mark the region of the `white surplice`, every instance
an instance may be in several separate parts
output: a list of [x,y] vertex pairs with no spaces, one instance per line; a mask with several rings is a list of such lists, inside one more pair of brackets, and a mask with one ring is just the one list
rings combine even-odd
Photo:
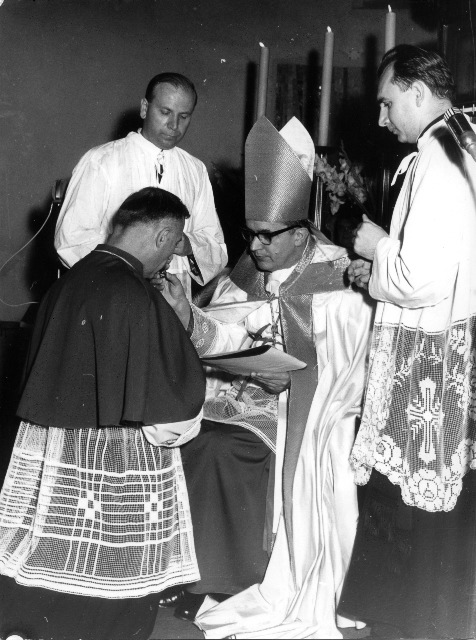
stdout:
[[203,282],[191,273],[187,257],[174,256],[169,271],[177,274],[189,296],[191,285],[187,272],[201,284],[206,284],[223,269],[227,262],[227,252],[222,230],[216,213],[212,190],[205,165],[199,160],[178,147],[164,151],[164,172],[159,185],[156,164],[159,149],[139,133],[131,132],[124,138],[93,148],[84,155],[74,169],[57,223],[55,237],[55,247],[63,263],[70,267],[107,239],[109,220],[128,196],[144,187],[155,186],[162,188],[178,196],[188,208],[191,217],[185,221],[184,230],[190,241],[195,259],[203,277]]
[[368,386],[362,422],[352,455],[358,483],[367,483],[373,467],[401,487],[403,502],[430,511],[448,511],[453,508],[461,491],[463,476],[471,469],[476,468],[476,165],[471,157],[460,149],[441,119],[428,128],[418,140],[418,152],[402,162],[406,175],[393,214],[389,237],[382,238],[377,244],[369,286],[369,294],[378,301],[371,349]]
[[[276,540],[263,583],[252,587],[218,605],[209,599],[204,603],[196,622],[209,638],[222,638],[230,635],[253,638],[341,638],[336,621],[335,610],[352,549],[358,515],[356,493],[348,458],[354,441],[356,420],[360,414],[363,394],[371,309],[363,294],[348,290],[314,295],[312,305],[313,335],[316,350],[319,379],[306,428],[294,480],[292,526],[294,534],[293,547],[289,549],[283,520],[279,522]],[[220,318],[221,322],[205,323],[206,329],[199,346],[200,353],[239,348],[238,342],[245,343],[247,331],[256,331],[263,322],[263,309],[270,306],[266,303],[248,302],[245,294],[228,280],[221,286],[221,292],[211,313]],[[313,262],[338,259],[343,251],[335,247],[323,246],[316,252]],[[207,416],[207,403],[214,401],[209,398],[203,411]],[[236,309],[231,305],[235,299]]]

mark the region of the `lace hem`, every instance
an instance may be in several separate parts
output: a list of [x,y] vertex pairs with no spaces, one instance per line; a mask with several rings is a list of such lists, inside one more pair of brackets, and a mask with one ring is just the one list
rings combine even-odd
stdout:
[[251,431],[261,438],[274,453],[276,449],[277,425],[277,412],[278,396],[266,392],[259,387],[249,384],[243,392],[240,400],[235,399],[240,389],[242,378],[234,380],[231,388],[224,394],[206,401],[204,407],[204,415],[208,420],[238,425]]
[[476,469],[476,317],[464,322],[454,323],[445,331],[432,334],[400,326],[378,325],[374,328],[369,379],[362,422],[351,457],[357,484],[366,484],[373,466],[393,483],[401,486],[404,503],[430,511],[447,511],[452,509],[461,490],[463,477],[470,469]]
[[192,527],[180,454],[177,450],[149,445],[140,429],[112,427],[94,430],[46,428],[21,422],[10,464],[0,498],[0,572],[27,586],[36,586],[78,594],[114,598],[138,597],[161,591],[167,587],[199,579],[192,534]]

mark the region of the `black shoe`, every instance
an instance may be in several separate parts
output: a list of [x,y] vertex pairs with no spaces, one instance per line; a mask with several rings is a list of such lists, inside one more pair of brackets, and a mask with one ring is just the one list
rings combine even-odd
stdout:
[[197,594],[185,591],[175,610],[174,615],[176,618],[186,621],[193,622],[207,594]]
[[158,608],[169,608],[176,607],[182,599],[184,595],[184,590],[180,587],[170,587],[159,594],[160,598],[159,597]]

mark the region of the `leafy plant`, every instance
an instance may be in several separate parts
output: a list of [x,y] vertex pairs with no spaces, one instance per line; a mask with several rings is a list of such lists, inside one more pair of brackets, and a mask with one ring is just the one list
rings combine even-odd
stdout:
[[322,180],[329,195],[330,211],[334,216],[347,199],[355,203],[368,217],[373,217],[368,210],[363,204],[368,201],[373,206],[372,196],[365,179],[362,174],[362,167],[351,162],[345,150],[342,142],[338,157],[338,168],[328,162],[327,158],[317,156],[315,162],[315,169],[316,173]]

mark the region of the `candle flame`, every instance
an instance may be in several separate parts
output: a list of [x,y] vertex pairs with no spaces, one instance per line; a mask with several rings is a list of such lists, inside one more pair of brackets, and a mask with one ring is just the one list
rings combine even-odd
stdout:
[[327,30],[329,33],[333,31],[332,30],[330,26],[329,27],[328,25]]
[[259,46],[263,48],[266,46],[261,42],[259,42]]
[[392,6],[388,5],[388,12],[391,13],[392,11],[391,7]]

